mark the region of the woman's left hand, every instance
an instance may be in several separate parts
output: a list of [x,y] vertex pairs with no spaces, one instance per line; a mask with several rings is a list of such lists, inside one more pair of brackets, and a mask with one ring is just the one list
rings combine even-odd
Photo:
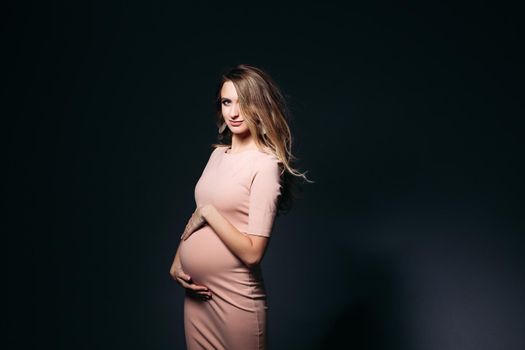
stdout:
[[192,215],[187,224],[183,233],[181,237],[182,240],[186,240],[192,233],[206,224],[206,222],[203,216],[202,215],[202,208],[204,207],[198,207]]

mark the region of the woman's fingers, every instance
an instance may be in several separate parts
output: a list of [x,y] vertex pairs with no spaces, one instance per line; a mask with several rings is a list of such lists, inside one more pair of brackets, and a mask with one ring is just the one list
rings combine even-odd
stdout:
[[197,299],[201,301],[205,301],[210,300],[211,296],[212,295],[208,295],[197,293],[189,289],[186,289],[186,295],[192,298],[193,298]]
[[196,284],[191,282],[191,277],[187,275],[182,273],[183,274],[180,273],[176,278],[179,283],[185,288],[190,289],[196,292],[203,292],[211,294],[206,286]]
[[195,295],[197,295],[209,298],[212,294],[207,287],[200,285],[195,284],[193,283],[189,283],[183,279],[177,276],[177,280],[182,287],[183,287],[189,292]]
[[176,272],[176,278],[178,282],[187,282],[187,283],[191,282],[191,276],[187,275],[182,269],[183,268],[179,268]]
[[188,286],[185,290],[187,294],[194,297],[198,297],[203,299],[207,299],[211,298],[212,295],[210,291],[208,290],[193,289],[192,286],[194,285],[188,285]]
[[190,294],[190,295],[197,296],[203,298],[209,299],[212,295],[210,291],[206,290],[200,290],[186,289],[186,292]]
[[188,283],[181,279],[178,279],[179,284],[183,287],[183,288],[188,289],[189,285]]
[[194,291],[197,292],[204,292],[208,293],[209,292],[208,288],[204,286],[191,283],[190,285],[189,283],[189,288]]
[[192,236],[190,235],[194,232],[192,231],[188,231],[184,236],[182,239],[183,241],[187,240],[189,236]]
[[177,282],[179,282],[179,283],[182,287],[186,289],[190,289],[190,284],[184,280],[178,277],[177,278]]
[[181,270],[179,270],[177,274],[177,277],[179,277],[183,279],[188,282],[191,281],[191,277],[185,273]]
[[191,232],[188,226],[187,226],[184,231],[181,237],[181,240],[186,240],[186,239],[191,233]]
[[197,220],[195,212],[191,215],[191,216],[188,222],[182,235],[181,236],[181,240],[185,240],[199,228],[202,226],[202,223],[197,224]]
[[211,292],[207,291],[197,291],[190,289],[186,289],[187,292],[192,294],[193,295],[194,295],[206,298],[210,298],[211,296]]

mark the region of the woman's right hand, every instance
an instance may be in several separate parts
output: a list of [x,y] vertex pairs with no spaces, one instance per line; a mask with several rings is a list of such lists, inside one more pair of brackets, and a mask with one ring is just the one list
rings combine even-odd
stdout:
[[211,292],[206,286],[195,284],[192,280],[190,276],[185,273],[180,265],[178,265],[171,269],[170,274],[182,287],[186,289],[186,293],[190,296],[196,297],[200,299],[207,300],[211,297]]

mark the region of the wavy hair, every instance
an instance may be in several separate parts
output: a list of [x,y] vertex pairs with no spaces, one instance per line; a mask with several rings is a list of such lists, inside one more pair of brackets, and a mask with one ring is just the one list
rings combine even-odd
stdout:
[[[255,143],[259,149],[265,149],[273,154],[278,159],[281,172],[281,183],[282,189],[278,204],[278,213],[289,211],[297,194],[294,189],[298,189],[296,179],[300,177],[307,182],[313,182],[305,176],[306,172],[302,173],[295,169],[292,165],[297,159],[292,153],[292,135],[288,122],[291,118],[290,110],[281,91],[273,79],[261,69],[247,64],[240,64],[223,72],[215,93],[215,109],[217,117],[217,127],[220,128],[224,122],[221,105],[221,90],[225,82],[231,81],[235,87],[239,100],[239,106],[250,133],[255,136]],[[214,148],[224,146],[231,146],[232,132],[226,127],[218,136],[219,143],[212,144]]]

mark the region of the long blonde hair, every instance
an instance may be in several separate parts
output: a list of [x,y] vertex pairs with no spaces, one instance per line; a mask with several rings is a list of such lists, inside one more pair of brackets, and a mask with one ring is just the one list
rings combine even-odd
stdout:
[[[287,121],[290,117],[290,113],[284,97],[274,80],[263,70],[247,64],[240,64],[222,74],[215,94],[215,108],[217,116],[217,127],[220,128],[224,122],[221,106],[221,90],[225,82],[231,81],[235,87],[238,95],[240,111],[256,143],[259,148],[269,150],[279,161],[284,192],[281,196],[280,209],[286,209],[291,205],[292,198],[291,187],[295,182],[293,177],[301,177],[307,182],[315,182],[308,179],[305,175],[294,168],[291,164],[297,159],[292,153],[292,135]],[[218,136],[219,143],[211,145],[217,147],[231,144],[232,132],[226,127]],[[284,202],[289,202],[287,206]]]

